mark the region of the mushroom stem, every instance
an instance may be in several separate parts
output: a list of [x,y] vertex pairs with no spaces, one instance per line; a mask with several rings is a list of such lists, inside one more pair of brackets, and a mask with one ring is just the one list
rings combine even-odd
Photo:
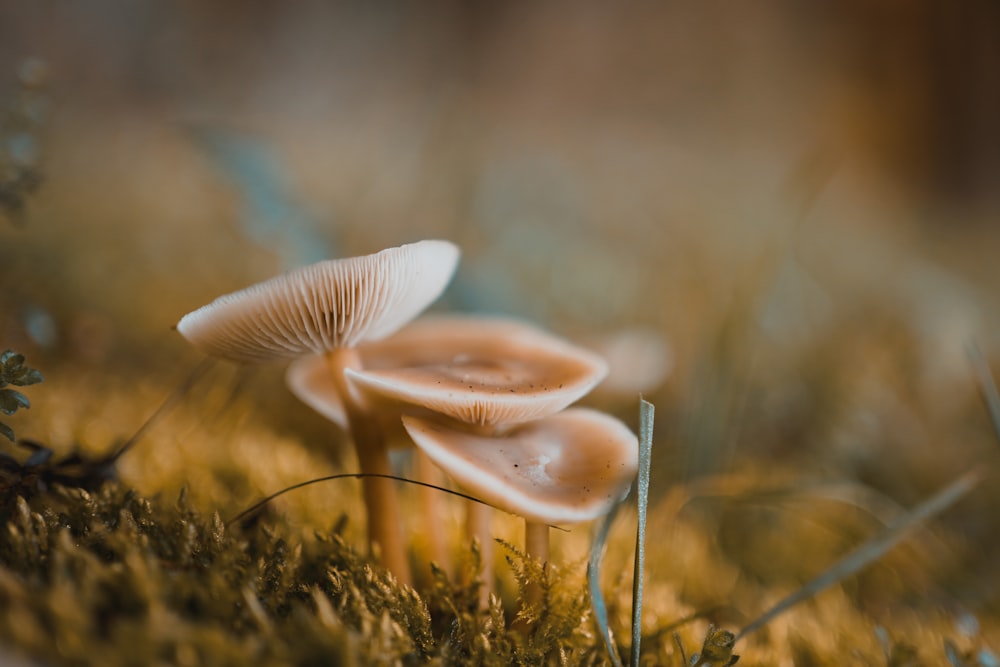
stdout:
[[[550,545],[549,528],[547,524],[525,520],[525,552],[528,557],[540,561],[544,570],[548,562]],[[542,589],[539,584],[531,583],[525,593],[526,603],[533,604],[542,600]]]
[[550,543],[549,532],[549,528],[547,524],[525,520],[525,550],[528,556],[540,561],[544,567],[549,558],[549,549]]
[[[327,352],[326,359],[338,392],[342,398],[361,473],[373,475],[393,475],[384,437],[376,421],[372,417],[363,400],[346,382],[344,372],[346,368],[360,369],[361,365],[359,354],[352,348],[338,348]],[[363,477],[362,482],[363,494],[367,511],[369,541],[373,552],[378,553],[381,561],[400,583],[412,586],[412,580],[403,542],[402,525],[396,488],[392,480],[382,477]]]
[[[547,524],[532,521],[525,519],[525,550],[526,557],[540,561],[543,569],[546,567],[549,556],[549,528]],[[543,598],[543,590],[539,582],[531,582],[526,586],[522,605],[526,607],[540,603]],[[533,624],[519,615],[512,625],[512,629],[524,635],[531,633]]]
[[[417,490],[421,512],[425,520],[425,536],[429,559],[446,571],[450,571],[450,555],[446,547],[441,523],[438,519],[445,515],[440,490],[425,487],[421,487]],[[417,480],[423,482],[441,486],[445,483],[443,474],[419,448],[414,448],[414,472]]]
[[479,608],[485,608],[488,602],[489,596],[494,590],[493,580],[494,570],[494,549],[492,529],[492,520],[494,513],[494,507],[477,502],[467,501],[466,506],[466,532],[469,540],[478,540],[480,551],[480,566],[478,574],[482,582],[479,592]]

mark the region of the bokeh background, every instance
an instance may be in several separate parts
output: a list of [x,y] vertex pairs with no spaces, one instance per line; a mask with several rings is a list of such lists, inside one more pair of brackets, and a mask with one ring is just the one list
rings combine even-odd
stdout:
[[[1000,153],[1000,4],[990,0],[812,3],[384,2],[11,1],[0,3],[0,97],[5,202],[0,223],[0,347],[21,350],[48,378],[32,391],[33,410],[10,421],[18,431],[57,446],[100,450],[126,438],[199,359],[171,328],[182,315],[224,293],[316,259],[361,254],[424,238],[448,238],[463,247],[462,267],[439,309],[512,313],[603,350],[625,332],[633,336],[621,357],[623,385],[591,400],[633,422],[639,389],[658,404],[655,490],[710,488],[682,509],[720,537],[712,547],[764,582],[797,581],[870,531],[876,507],[909,507],[968,468],[995,466],[998,450],[964,347],[975,339],[989,358],[998,350]],[[332,429],[283,390],[280,369],[220,369],[190,397],[188,411],[163,425],[159,446],[125,464],[126,478],[150,491],[191,483],[206,501],[233,505],[337,460],[307,446]],[[996,485],[987,484],[952,510],[943,526],[949,556],[912,551],[867,599],[861,585],[851,595],[878,608],[881,592],[944,590],[937,602],[952,609],[995,610],[1000,591]],[[38,189],[24,194],[11,184],[26,173],[42,176]],[[842,502],[836,511],[814,500],[835,488]],[[218,417],[235,400],[243,407],[226,420]]]

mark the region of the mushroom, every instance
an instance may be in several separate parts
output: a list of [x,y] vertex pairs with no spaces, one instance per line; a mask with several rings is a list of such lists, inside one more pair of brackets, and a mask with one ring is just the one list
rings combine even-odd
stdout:
[[[389,336],[417,315],[440,295],[455,271],[460,250],[448,241],[428,240],[384,250],[371,255],[318,262],[221,297],[183,317],[175,328],[195,346],[209,354],[247,364],[292,359],[310,354],[321,355],[339,395],[363,473],[387,474],[391,472],[385,441],[365,399],[345,383],[345,370],[361,366],[355,345]],[[402,543],[395,489],[390,480],[383,478],[364,478],[362,482],[368,514],[369,541],[380,548],[383,562],[403,582],[411,581]]]
[[369,366],[344,371],[349,383],[374,401],[385,401],[397,405],[417,406],[492,432],[505,426],[530,421],[556,413],[585,395],[607,375],[607,364],[599,356],[524,322],[507,318],[466,316],[435,316],[416,321],[393,337],[364,348],[364,355],[373,359]]
[[[613,417],[589,408],[572,408],[540,420],[514,427],[502,435],[492,436],[473,433],[433,420],[408,416],[402,418],[404,426],[416,445],[464,490],[507,512],[523,517],[525,521],[525,553],[544,562],[549,558],[549,525],[583,522],[602,516],[627,493],[638,467],[638,440],[625,424]],[[538,591],[529,591],[530,596],[538,596]]]
[[609,368],[608,375],[587,398],[618,403],[625,401],[632,405],[637,395],[650,393],[657,390],[671,373],[674,364],[673,351],[668,341],[662,333],[652,328],[635,327],[620,330],[583,341],[583,345],[592,350],[607,361]]
[[[387,415],[421,415],[432,412],[468,423],[487,435],[494,435],[512,425],[554,414],[590,391],[608,372],[603,359],[527,323],[512,318],[450,315],[422,317],[390,337],[358,346],[361,367],[345,371],[349,384]],[[322,373],[316,371],[320,361],[305,358],[291,365],[287,378],[290,388],[303,400],[336,423],[342,417],[335,387],[321,388]],[[482,575],[488,579],[492,570],[492,554],[489,546],[491,509],[477,503],[468,507],[466,522],[469,536],[478,537],[483,548]]]

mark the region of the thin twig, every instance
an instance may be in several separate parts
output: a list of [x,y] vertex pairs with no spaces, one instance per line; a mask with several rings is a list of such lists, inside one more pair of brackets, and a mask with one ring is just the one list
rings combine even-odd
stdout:
[[[298,483],[285,488],[264,498],[225,522],[226,527],[243,519],[273,500],[289,492],[322,482],[346,479],[382,478],[433,489],[480,504],[489,505],[489,503],[470,495],[461,492],[420,481],[393,475],[366,473],[340,473],[321,477]],[[549,525],[549,527],[557,530],[566,531],[563,527]]]
[[176,387],[153,413],[137,430],[134,435],[121,445],[111,456],[109,460],[112,462],[116,461],[138,443],[145,434],[178,402],[188,393],[192,387],[213,365],[214,361],[210,356],[202,360],[182,383]]

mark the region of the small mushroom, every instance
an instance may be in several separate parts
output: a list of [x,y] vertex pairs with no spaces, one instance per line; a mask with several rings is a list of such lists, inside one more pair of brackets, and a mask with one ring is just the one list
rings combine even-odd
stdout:
[[[342,404],[344,417],[352,435],[362,472],[380,474],[391,473],[384,438],[363,397],[344,384],[345,369],[360,367],[360,359],[354,347],[363,342],[387,337],[416,316],[440,295],[455,271],[460,250],[448,241],[429,240],[392,248],[366,256],[324,261],[298,269],[224,296],[182,318],[175,328],[197,348],[216,356],[246,364],[292,359],[310,354],[321,355]],[[383,562],[403,583],[411,580],[402,542],[395,487],[385,478],[364,478],[363,487],[368,514],[369,540],[380,547]]]
[[[346,369],[347,382],[385,417],[392,416],[399,425],[399,414],[424,415],[432,411],[473,425],[490,436],[509,426],[553,414],[583,396],[603,378],[607,370],[605,362],[597,356],[525,322],[509,318],[456,315],[436,315],[418,319],[388,338],[359,345],[360,368]],[[344,413],[338,390],[323,371],[321,358],[304,358],[291,364],[286,379],[294,394],[335,423],[343,423]],[[483,545],[482,575],[488,579],[493,567],[489,545],[491,510],[475,503],[468,508],[467,531]]]
[[625,401],[631,406],[638,395],[656,391],[671,373],[674,364],[673,351],[665,336],[655,329],[636,327],[617,331],[587,340],[582,343],[606,360],[609,367],[608,375],[587,398],[618,403]]
[[618,419],[592,409],[572,408],[540,420],[514,427],[501,436],[490,436],[468,432],[440,422],[417,417],[403,416],[403,424],[415,444],[465,491],[482,499],[499,509],[524,518],[526,527],[525,553],[544,562],[549,556],[548,525],[583,522],[602,516],[627,493],[638,467],[638,438]]
[[[467,423],[485,435],[495,435],[510,426],[554,414],[585,395],[607,374],[607,367],[602,358],[523,321],[509,318],[452,315],[424,317],[384,341],[364,346],[364,354],[372,361],[360,370],[347,370],[347,381],[375,403],[382,401],[402,413],[413,415],[415,410],[432,412]],[[492,510],[479,504],[468,505],[465,530],[483,546],[480,576],[488,583],[482,588],[483,602],[489,593],[493,567],[493,554],[490,545]]]

